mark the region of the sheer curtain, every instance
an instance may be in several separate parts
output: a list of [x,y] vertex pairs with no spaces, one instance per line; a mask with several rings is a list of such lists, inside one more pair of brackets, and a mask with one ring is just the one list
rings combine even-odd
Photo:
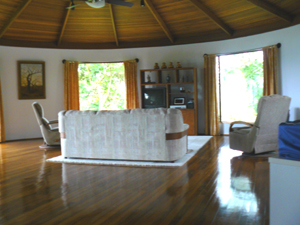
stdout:
[[138,90],[137,87],[137,64],[136,60],[130,60],[128,61],[124,61],[124,74],[125,78],[126,94],[126,105],[127,109],[130,109],[139,108]]
[[65,61],[64,66],[64,106],[65,110],[78,110],[80,109],[79,100],[79,93],[78,68],[79,62],[75,61],[73,62],[69,61]]
[[205,134],[210,135],[220,135],[220,128],[218,112],[217,90],[216,64],[216,55],[214,54],[209,55],[205,54],[204,57],[204,90],[205,112]]
[[278,92],[277,82],[278,64],[278,49],[277,45],[273,45],[271,46],[263,47],[264,63],[263,62],[264,74],[264,75],[263,95],[268,95],[277,94]]
[[2,94],[1,83],[1,79],[0,82],[0,127],[1,125],[0,130],[1,134],[0,135],[0,142],[4,142],[5,140],[5,131],[4,118],[3,107]]

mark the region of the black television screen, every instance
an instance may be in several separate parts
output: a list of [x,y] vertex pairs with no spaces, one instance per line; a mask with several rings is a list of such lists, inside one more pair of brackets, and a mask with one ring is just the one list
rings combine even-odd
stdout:
[[166,88],[147,88],[143,89],[143,97],[142,95],[143,101],[143,108],[166,108]]

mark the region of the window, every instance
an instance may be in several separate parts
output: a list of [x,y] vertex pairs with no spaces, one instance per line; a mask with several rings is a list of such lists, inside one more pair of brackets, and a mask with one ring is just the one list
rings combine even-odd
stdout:
[[126,108],[126,94],[124,76],[124,63],[81,63],[78,68],[79,80],[79,92],[80,110],[120,110]]
[[227,55],[222,55],[218,57],[219,65],[219,93],[220,117],[222,122],[230,122],[240,120],[250,122],[254,122],[257,114],[257,104],[260,98],[263,94],[263,51],[257,51],[253,52],[249,52]]

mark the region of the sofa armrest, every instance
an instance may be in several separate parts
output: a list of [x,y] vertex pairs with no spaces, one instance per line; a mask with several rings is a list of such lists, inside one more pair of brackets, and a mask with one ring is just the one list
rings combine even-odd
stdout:
[[184,126],[184,131],[180,132],[172,133],[166,133],[166,140],[170,140],[179,139],[183,137],[188,135],[188,131],[189,125],[187,124],[183,124]]
[[65,117],[64,119],[66,111],[60,111],[58,114],[58,119],[59,131],[61,134],[65,132],[65,122],[64,124]]

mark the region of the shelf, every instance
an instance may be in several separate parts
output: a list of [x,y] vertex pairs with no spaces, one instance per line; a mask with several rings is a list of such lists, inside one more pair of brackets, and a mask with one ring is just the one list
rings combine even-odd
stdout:
[[182,109],[179,110],[189,111],[187,110],[194,111],[194,108],[184,108]]
[[194,82],[180,82],[176,83],[165,83],[163,84],[172,85],[179,85],[190,84],[194,84]]
[[194,92],[178,92],[176,93],[170,93],[168,94],[172,95],[175,94],[173,95],[187,94],[194,94]]
[[177,83],[145,83],[141,84],[141,86],[152,85],[179,85],[190,84],[194,84],[194,82],[179,82]]
[[[197,115],[197,69],[194,67],[183,67],[181,68],[152,69],[146,69],[140,70],[140,85],[141,91],[140,98],[142,105],[146,101],[143,92],[153,89],[165,89],[165,96],[162,96],[164,99],[166,107],[169,108],[174,103],[174,99],[179,98],[185,98],[188,102],[190,99],[194,99],[194,108],[189,108],[181,109],[184,123],[189,124],[188,135],[197,135],[198,120]],[[151,95],[154,98],[163,99],[159,96]],[[180,92],[180,90],[185,90],[185,92]],[[150,81],[149,83],[146,81]]]
[[167,84],[159,83],[144,83],[146,84],[141,84],[141,86],[145,86],[154,85],[165,85]]

